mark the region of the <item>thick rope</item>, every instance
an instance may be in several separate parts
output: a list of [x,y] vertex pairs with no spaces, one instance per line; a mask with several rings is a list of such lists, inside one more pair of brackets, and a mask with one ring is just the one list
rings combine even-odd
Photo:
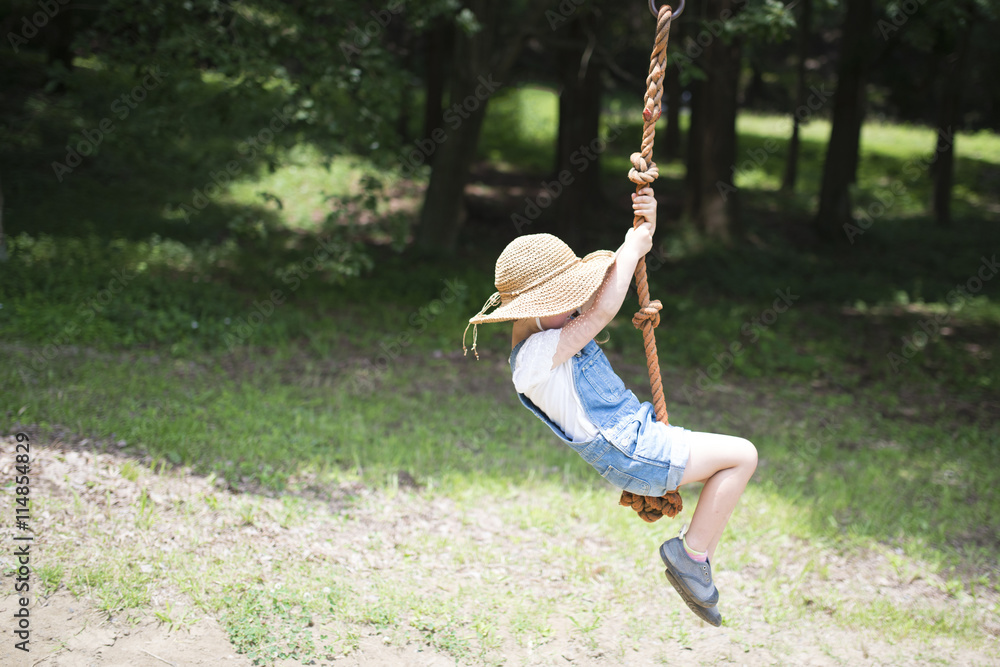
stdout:
[[[672,11],[669,6],[661,6],[658,13],[655,43],[651,55],[649,73],[646,80],[643,115],[644,121],[641,152],[632,154],[630,159],[632,164],[628,177],[635,184],[637,192],[654,181],[658,176],[658,168],[652,160],[655,126],[661,110],[662,84],[666,66],[666,54]],[[663,305],[657,300],[650,300],[646,269],[645,258],[640,258],[635,271],[635,278],[640,308],[633,318],[633,325],[642,331],[655,414],[658,421],[668,424],[668,416],[658,361],[654,331],[660,320],[659,312]],[[623,490],[620,501],[621,505],[632,507],[646,522],[653,522],[664,516],[673,517],[684,507],[678,491],[670,491],[661,497],[640,496]],[[644,222],[644,218],[637,215],[633,221],[633,227],[637,227]]]

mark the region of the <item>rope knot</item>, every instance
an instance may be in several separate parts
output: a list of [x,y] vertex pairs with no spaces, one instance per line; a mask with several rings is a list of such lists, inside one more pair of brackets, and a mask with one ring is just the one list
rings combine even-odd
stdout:
[[660,319],[659,311],[662,309],[662,303],[658,300],[651,300],[648,304],[635,313],[633,317],[632,322],[635,328],[640,329],[646,326],[650,326],[655,328],[659,325]]
[[639,185],[651,183],[658,178],[658,166],[652,161],[647,162],[640,153],[636,152],[630,156],[632,167],[629,172],[628,177],[630,181]]
[[683,509],[683,503],[681,497],[677,491],[668,491],[664,496],[656,497],[639,496],[623,490],[619,503],[623,506],[632,507],[645,522],[652,523],[665,516],[672,518]]

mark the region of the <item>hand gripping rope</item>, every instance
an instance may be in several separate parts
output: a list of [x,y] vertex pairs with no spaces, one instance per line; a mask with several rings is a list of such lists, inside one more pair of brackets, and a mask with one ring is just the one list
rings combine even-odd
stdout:
[[[643,115],[644,122],[641,148],[641,152],[633,153],[630,158],[632,168],[627,176],[636,186],[636,192],[658,178],[658,169],[652,158],[656,122],[661,112],[662,85],[666,64],[666,52],[671,20],[683,12],[684,0],[680,3],[680,8],[675,15],[668,5],[655,9],[655,0],[650,0],[650,10],[657,18],[656,38],[651,55],[649,73],[646,80]],[[635,279],[641,309],[633,317],[633,325],[642,331],[655,414],[658,421],[667,424],[668,419],[658,361],[654,331],[659,323],[662,305],[659,300],[650,300],[645,258],[641,258],[636,266]],[[663,497],[640,496],[627,491],[622,492],[620,505],[632,507],[646,522],[653,522],[664,516],[673,517],[684,508],[680,494],[676,490],[667,492]],[[632,227],[636,227],[644,222],[644,218],[635,215]]]

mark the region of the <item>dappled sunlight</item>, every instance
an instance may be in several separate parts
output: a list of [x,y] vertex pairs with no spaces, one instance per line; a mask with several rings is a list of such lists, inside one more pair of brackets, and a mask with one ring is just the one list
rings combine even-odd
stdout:
[[558,110],[558,97],[553,90],[528,86],[519,88],[508,87],[501,90],[490,99],[477,151],[481,157],[497,164],[498,168],[505,171],[515,168],[543,174],[550,169],[554,161],[554,140],[557,132]]
[[[235,205],[245,205],[255,200],[272,207],[283,228],[293,231],[312,234],[325,234],[331,214],[340,213],[338,224],[356,226],[374,244],[398,242],[391,230],[379,229],[388,217],[403,216],[408,220],[416,219],[423,190],[421,184],[403,180],[391,171],[379,170],[368,162],[355,156],[324,157],[315,146],[303,145],[289,152],[280,166],[272,170],[262,170],[251,177],[234,182],[222,200]],[[367,196],[375,196],[371,206],[363,205]]]
[[[786,138],[791,136],[792,128],[792,118],[787,115],[764,114],[750,111],[742,111],[737,117],[737,130],[740,135],[754,136],[759,138],[776,137]],[[831,127],[828,120],[824,118],[812,118],[800,125],[800,138],[804,141],[822,143],[828,141]]]
[[328,168],[322,164],[320,152],[314,147],[302,146],[289,153],[280,167],[274,170],[262,170],[236,182],[229,188],[225,200],[234,203],[246,203],[255,200],[261,201],[262,195],[267,194],[277,198],[271,202],[279,208],[277,214],[286,228],[312,232],[319,231],[330,210],[328,197],[355,194],[359,191],[359,180],[365,165],[354,157],[335,157],[329,160]]

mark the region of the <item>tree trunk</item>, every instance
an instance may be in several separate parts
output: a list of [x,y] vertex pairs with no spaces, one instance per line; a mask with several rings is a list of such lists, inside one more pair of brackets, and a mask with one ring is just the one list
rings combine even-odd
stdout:
[[781,189],[790,192],[794,191],[796,185],[800,144],[800,132],[801,118],[806,108],[806,101],[807,91],[805,62],[808,56],[810,41],[810,32],[812,13],[812,0],[801,0],[801,6],[799,20],[799,36],[797,59],[797,83],[795,103],[795,107],[792,114],[793,128],[789,145]]
[[[482,123],[485,117],[486,104],[484,100],[475,111],[469,113],[447,136],[447,140],[443,142],[437,150],[431,176],[425,196],[416,242],[418,248],[424,251],[449,254],[456,249],[459,230],[465,221],[464,192],[470,167],[474,158]],[[452,116],[453,107],[445,115],[445,119],[458,124],[459,116]],[[463,97],[453,97],[453,99],[475,99],[473,92]]]
[[690,220],[701,206],[701,190],[699,183],[705,169],[704,165],[705,157],[702,143],[705,132],[704,96],[702,90],[702,80],[692,80],[689,86],[691,92],[690,105],[689,125],[687,135],[687,148],[684,196],[684,217]]
[[475,153],[489,98],[506,82],[507,75],[528,33],[546,11],[545,3],[531,3],[525,13],[513,15],[507,5],[487,0],[470,0],[466,4],[482,27],[471,35],[464,30],[456,30],[451,80],[449,106],[442,115],[444,123],[436,137],[433,129],[429,141],[434,147],[434,163],[415,235],[414,247],[423,252],[449,255],[455,253],[459,233],[465,217],[464,202],[464,188]]
[[570,246],[575,247],[580,238],[579,230],[589,211],[595,210],[602,202],[599,156],[595,149],[601,148],[599,131],[601,92],[600,65],[597,59],[592,57],[596,43],[596,36],[588,24],[594,15],[586,13],[568,27],[569,47],[560,49],[557,58],[561,84],[555,173],[554,180],[563,188],[554,202],[554,232]]
[[836,238],[852,220],[849,186],[855,182],[859,150],[860,137],[866,98],[865,89],[871,38],[873,9],[871,0],[847,0],[847,8],[843,28],[841,52],[834,103],[831,133],[825,159],[820,194],[819,208],[815,221],[816,230],[824,239]]
[[424,137],[430,137],[433,130],[443,127],[443,100],[447,78],[447,56],[452,38],[454,26],[453,22],[440,17],[434,28],[427,33],[425,51],[425,67],[426,95],[424,109]]
[[751,73],[750,80],[743,94],[743,102],[744,108],[754,108],[765,96],[765,85],[763,77],[763,70],[758,58],[755,56],[748,57]]
[[944,78],[937,116],[937,133],[935,151],[935,158],[932,164],[932,208],[936,223],[942,227],[951,227],[950,205],[953,180],[955,135],[960,125],[961,94],[971,35],[965,34],[959,37],[955,52],[946,58],[943,73]]
[[49,63],[61,63],[72,72],[74,56],[71,47],[77,33],[76,18],[73,14],[72,7],[65,7],[57,6],[58,8],[46,25],[44,39]]
[[397,133],[401,145],[408,145],[411,139],[410,132],[410,128],[412,101],[412,92],[410,86],[405,85],[400,87],[400,105],[399,112],[396,119],[397,123]]
[[3,198],[2,184],[0,184],[0,261],[6,261],[7,257],[6,238],[4,234],[3,221],[4,197]]
[[[663,154],[665,161],[678,158],[681,153],[681,139],[680,114],[683,92],[680,77],[680,68],[673,65],[668,61],[666,71],[664,75],[664,96],[667,102],[666,126],[664,131]],[[670,29],[670,43],[682,44],[682,22],[680,18],[676,22],[672,22]]]
[[[740,66],[740,42],[735,38],[727,45],[722,38],[716,38],[705,48],[699,63],[706,71],[707,79],[692,83],[692,113],[688,136],[687,202],[685,206],[688,218],[709,237],[729,242],[734,234],[738,232],[739,208],[738,194],[733,183],[733,172],[736,155],[736,127],[737,89]],[[732,0],[711,0],[700,4],[708,17],[720,16],[726,10],[733,12],[734,4]]]

